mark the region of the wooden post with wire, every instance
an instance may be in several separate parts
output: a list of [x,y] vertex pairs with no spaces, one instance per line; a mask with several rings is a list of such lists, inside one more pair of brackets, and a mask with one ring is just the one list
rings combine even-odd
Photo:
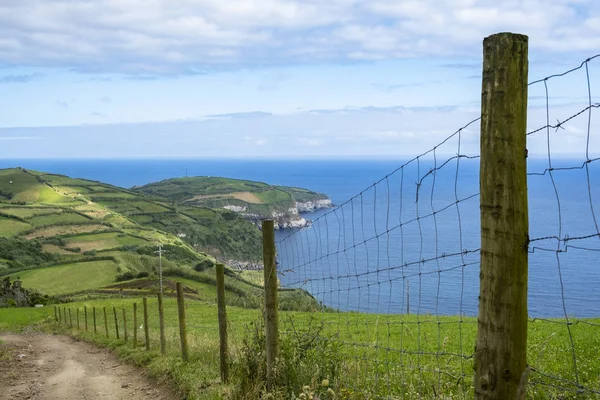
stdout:
[[123,325],[124,341],[127,342],[128,340],[127,321],[125,308],[122,309],[123,319]]
[[166,339],[165,335],[164,314],[163,301],[163,297],[161,292],[157,293],[158,306],[159,318],[160,340],[160,347],[161,353],[163,356],[166,352]]
[[279,349],[278,314],[277,278],[276,261],[276,252],[274,232],[274,220],[264,220],[262,224],[263,248],[264,278],[265,302],[265,323],[267,370],[267,391],[271,391],[273,386],[275,362],[278,355]]
[[182,357],[184,361],[188,361],[189,357],[187,339],[185,312],[183,289],[181,282],[176,282],[177,298],[179,319],[180,339],[181,343]]
[[524,399],[525,391],[519,391],[521,379],[527,372],[527,322],[528,246],[529,242],[526,159],[526,136],[528,69],[528,36],[509,33],[500,33],[484,38],[483,45],[482,111],[481,119],[480,190],[481,241],[480,287],[477,340],[475,354],[475,398],[495,400],[514,399]]
[[119,339],[120,339],[119,331],[119,327],[117,315],[116,307],[113,307],[114,318],[115,326],[116,338]]
[[93,320],[93,326],[94,332],[96,335],[97,331],[97,327],[96,312],[96,307],[94,307],[92,308]]
[[148,314],[147,299],[145,296],[143,299],[143,312],[144,326],[145,342],[145,346],[146,350],[149,350],[150,348],[149,330],[148,323]]
[[109,337],[108,322],[107,324],[108,319],[107,318],[107,314],[106,307],[103,307],[104,321],[105,333],[106,337]]
[[138,337],[137,332],[138,328],[137,321],[137,303],[133,303],[133,348],[137,348]]
[[229,379],[229,371],[227,327],[227,320],[225,298],[224,269],[224,265],[219,263],[216,267],[217,300],[218,304],[218,317],[220,341],[220,361],[221,379],[223,383],[227,383]]

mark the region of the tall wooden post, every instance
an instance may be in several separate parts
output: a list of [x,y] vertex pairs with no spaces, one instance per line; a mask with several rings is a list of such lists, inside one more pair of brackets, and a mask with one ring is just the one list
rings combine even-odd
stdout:
[[165,333],[164,316],[163,299],[162,294],[160,291],[157,295],[158,305],[159,318],[160,340],[160,347],[161,353],[163,356],[166,352],[166,340]]
[[267,390],[271,392],[274,380],[274,368],[279,349],[278,314],[277,279],[276,262],[276,252],[274,232],[274,220],[266,220],[262,222],[263,248],[264,278],[265,300],[265,323],[266,345],[267,369]]
[[63,307],[63,318],[64,316],[63,320],[64,324],[67,324],[67,311],[66,307]]
[[80,329],[80,314],[79,309],[77,306],[76,313],[76,317],[77,329]]
[[88,323],[87,310],[87,306],[84,306],[84,322],[85,330],[87,333],[88,329]]
[[148,320],[148,314],[147,299],[145,296],[143,299],[143,311],[144,327],[145,341],[145,345],[146,351],[150,349],[149,331]]
[[136,348],[137,346],[138,339],[137,332],[138,327],[137,323],[137,303],[133,303],[133,348]]
[[58,308],[58,322],[61,323],[62,323],[62,318],[61,309],[59,305]]
[[[517,399],[520,380],[526,369],[527,319],[528,240],[528,214],[526,160],[526,131],[528,72],[528,36],[508,33],[501,33],[487,37],[484,41],[482,96],[480,178],[481,246],[480,288],[477,341],[475,359],[475,398],[480,399]],[[524,399],[524,391],[518,396]]]
[[54,311],[55,321],[58,322],[58,317],[57,306],[54,306]]
[[113,307],[114,318],[115,326],[116,338],[119,339],[120,339],[119,331],[119,327],[117,315],[116,307]]
[[224,264],[216,264],[216,271],[217,296],[218,306],[218,316],[220,340],[220,361],[221,379],[223,383],[227,383],[229,375],[227,327],[227,320],[225,299],[224,268]]
[[68,311],[69,317],[69,324],[71,328],[73,327],[72,314],[71,308],[70,307]]
[[185,313],[183,290],[181,282],[177,282],[176,285],[177,295],[178,311],[179,317],[180,339],[181,343],[182,357],[184,361],[189,361],[189,356],[188,349],[186,328]]
[[106,337],[109,337],[109,333],[107,321],[107,316],[106,307],[103,307],[104,322],[105,332]]
[[127,322],[126,313],[125,308],[122,309],[123,319],[123,325],[124,339],[126,343],[128,339]]

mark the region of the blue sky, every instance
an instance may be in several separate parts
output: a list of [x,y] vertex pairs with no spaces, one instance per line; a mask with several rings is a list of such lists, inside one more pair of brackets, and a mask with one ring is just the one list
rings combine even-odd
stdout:
[[[576,0],[518,1],[456,0],[452,1],[344,0],[151,0],[1,0],[0,13],[0,158],[200,157],[404,157],[426,150],[479,114],[482,38],[495,32],[512,31],[530,36],[530,80],[563,71],[600,52],[600,3]],[[563,79],[549,82],[552,122],[578,110],[588,102],[587,80],[584,70]],[[586,137],[587,118],[574,120],[554,144],[565,155],[579,154]],[[545,124],[544,92],[542,84],[531,88],[529,125],[535,127]],[[593,90],[600,80],[600,60],[589,64],[593,101],[599,91]],[[477,126],[465,131],[467,148],[477,151]],[[532,140],[531,153],[543,152],[544,141]]]

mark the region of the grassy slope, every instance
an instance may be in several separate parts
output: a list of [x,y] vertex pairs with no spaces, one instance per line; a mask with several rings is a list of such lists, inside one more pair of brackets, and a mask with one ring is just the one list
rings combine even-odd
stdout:
[[[259,260],[261,245],[260,233],[248,222],[229,211],[175,205],[159,199],[150,199],[141,194],[97,182],[20,169],[0,170],[0,192],[6,194],[4,200],[0,199],[0,236],[15,237],[4,241],[0,253],[0,275],[20,276],[25,287],[36,289],[46,294],[63,295],[94,289],[113,283],[118,273],[130,272],[134,274],[141,272],[155,273],[158,266],[154,245],[159,242],[164,244],[163,269],[173,271],[182,270],[198,281],[197,285],[215,285],[214,269],[198,274],[191,268],[210,257],[197,252],[187,243],[167,232],[183,233],[188,241],[221,255],[238,256],[245,259]],[[226,276],[226,282],[237,304],[247,307],[260,307],[256,294],[261,290],[232,276]],[[284,304],[315,308],[315,301],[301,292],[288,292],[282,295]],[[14,203],[9,197],[24,199],[24,192],[31,201]],[[37,196],[36,192],[49,190],[57,196]],[[46,204],[38,200],[50,198],[59,199],[59,203]],[[135,222],[140,217],[148,218],[143,227]]]
[[[326,377],[331,378],[331,385],[337,393],[346,392],[346,399],[371,398],[391,392],[399,398],[433,397],[456,398],[472,398],[473,358],[458,358],[455,354],[472,355],[476,332],[476,322],[474,318],[416,316],[373,314],[280,312],[280,322],[284,340],[294,332],[304,335],[314,335],[317,330],[306,331],[312,319],[313,327],[323,323],[324,329],[318,337],[336,345],[337,350],[331,353],[314,355],[309,364],[296,365],[302,384],[309,385]],[[158,357],[156,351],[159,341],[157,306],[155,299],[149,301],[150,344],[154,351],[148,354],[142,348],[132,349],[130,344],[114,339],[114,320],[108,320],[109,339],[90,333],[72,332],[94,342],[114,347],[124,356],[136,362],[146,363],[154,374],[171,377],[192,399],[232,398],[232,386],[218,385],[218,352],[217,311],[214,304],[187,301],[186,312],[191,363],[181,364],[178,360],[180,352],[176,301],[170,298],[165,299],[165,319],[167,343],[167,357]],[[569,333],[565,325],[539,320],[528,324],[529,362],[537,371],[574,380]],[[594,334],[594,327],[584,323],[578,323],[571,326],[578,364],[579,381],[582,386],[599,389],[600,364],[597,359],[596,349],[600,346],[600,337]],[[260,312],[228,306],[229,340],[234,366],[241,361],[239,351],[246,336],[246,329],[260,319]],[[45,312],[36,309],[14,310],[0,310],[0,329],[16,329],[26,323],[32,323],[53,315],[52,308],[46,308]],[[140,299],[112,300],[89,301],[66,305],[74,309],[88,307],[126,309],[131,339],[132,331],[132,302],[141,303]],[[541,374],[532,373],[530,377],[529,397],[540,399],[566,398],[560,385],[553,387],[532,384],[544,379]],[[329,357],[335,357],[339,369],[333,378],[323,366]],[[239,371],[234,368],[232,372],[233,385],[237,384]],[[104,333],[103,320],[98,321],[98,331]],[[143,342],[143,331],[138,330],[138,338]],[[587,320],[597,324],[600,320]]]
[[[226,205],[233,205],[247,207],[247,212],[264,215],[274,211],[285,211],[294,206],[295,201],[308,201],[328,198],[324,195],[304,189],[282,186],[272,186],[265,183],[216,177],[191,177],[170,179],[134,188],[138,192],[164,197],[176,201],[211,207],[222,207]],[[231,193],[251,193],[260,202],[250,201],[231,197]],[[210,196],[202,198],[196,196]]]
[[115,262],[108,260],[103,261],[96,261],[73,263],[61,265],[45,268],[41,268],[19,272],[9,275],[13,279],[19,278],[23,283],[23,287],[28,288],[33,288],[45,294],[52,295],[60,295],[74,293],[104,286],[114,282],[117,275],[117,266]]

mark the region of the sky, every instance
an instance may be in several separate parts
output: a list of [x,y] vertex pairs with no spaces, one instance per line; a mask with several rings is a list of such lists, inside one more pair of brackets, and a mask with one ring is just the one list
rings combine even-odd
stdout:
[[[487,35],[507,31],[529,35],[529,81],[570,70],[600,51],[600,3],[587,0],[439,0],[87,0],[0,0],[0,157],[7,158],[375,158],[405,158],[427,150],[480,115],[482,42]],[[528,130],[563,120],[600,99],[600,57],[574,73],[530,86]],[[592,119],[595,107],[551,132],[553,148],[558,156],[581,156],[587,148],[600,149],[600,138]],[[476,122],[464,130],[464,150],[477,153],[479,129]],[[530,155],[543,155],[547,145],[546,131],[531,137]],[[549,98],[549,114],[546,110],[546,86]]]

